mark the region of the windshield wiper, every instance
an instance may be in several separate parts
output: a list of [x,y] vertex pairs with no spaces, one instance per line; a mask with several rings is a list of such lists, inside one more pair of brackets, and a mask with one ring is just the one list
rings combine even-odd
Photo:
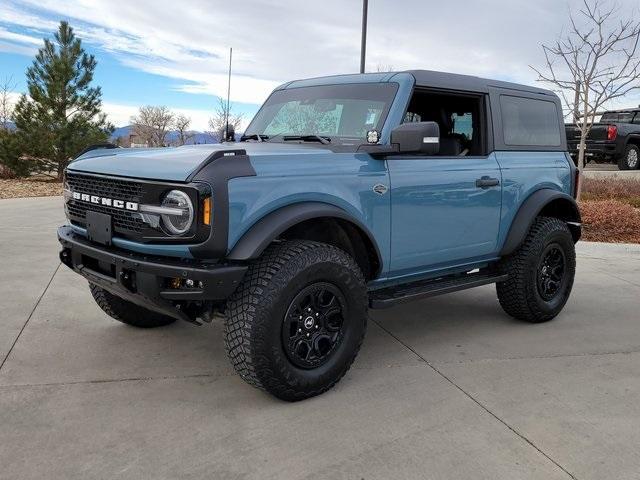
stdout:
[[283,136],[284,141],[296,140],[309,141],[315,141],[326,145],[331,142],[331,138],[329,137],[312,134],[308,135],[293,135]]
[[268,135],[260,134],[251,134],[247,135],[243,135],[240,140],[242,143],[242,141],[251,140],[256,140],[259,142],[261,142],[270,138]]

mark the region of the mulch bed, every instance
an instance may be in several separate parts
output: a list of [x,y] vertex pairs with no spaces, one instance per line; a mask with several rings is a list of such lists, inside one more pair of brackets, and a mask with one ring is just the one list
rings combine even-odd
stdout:
[[619,243],[640,243],[640,208],[636,208],[629,204],[618,200],[585,200],[580,202],[583,225],[583,234],[582,239],[588,241]]
[[0,179],[0,199],[28,197],[37,197],[62,195],[63,191],[62,183],[56,180],[32,178],[33,179],[12,179],[8,180]]
[[640,243],[640,180],[632,179],[598,179],[584,178],[580,205],[583,223],[583,239],[589,241],[620,243]]

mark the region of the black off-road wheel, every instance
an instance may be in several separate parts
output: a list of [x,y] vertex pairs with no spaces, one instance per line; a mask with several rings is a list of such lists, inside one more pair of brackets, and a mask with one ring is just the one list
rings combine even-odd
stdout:
[[628,145],[625,150],[624,154],[618,160],[618,166],[620,170],[634,170],[640,168],[640,149],[635,145]]
[[98,306],[107,314],[116,320],[131,326],[141,328],[153,328],[165,326],[175,322],[174,318],[157,313],[134,304],[114,295],[98,286],[91,283],[89,284],[91,293]]
[[321,394],[334,386],[346,373],[357,355],[365,334],[368,314],[367,293],[363,275],[354,260],[345,252],[333,246],[317,242],[296,240],[271,245],[249,269],[242,284],[228,301],[225,326],[225,345],[228,356],[234,368],[246,382],[286,401],[297,401]]
[[575,273],[575,247],[571,233],[564,222],[556,218],[538,217],[534,222],[525,240],[518,250],[503,260],[502,268],[509,276],[508,280],[496,284],[497,293],[500,304],[506,313],[517,319],[535,323],[548,321],[557,316],[568,300],[573,285]]

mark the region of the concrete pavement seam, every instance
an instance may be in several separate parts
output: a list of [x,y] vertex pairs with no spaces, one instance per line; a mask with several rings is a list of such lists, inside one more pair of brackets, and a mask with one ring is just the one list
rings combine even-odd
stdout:
[[533,448],[573,480],[579,480],[572,473],[543,451],[523,434],[519,432],[469,393],[465,390],[416,351],[391,332],[374,320],[371,320],[375,323],[383,330],[398,342],[410,351],[420,359],[439,376],[449,383],[477,405],[483,410],[503,425],[509,430]]
[[204,374],[178,375],[171,375],[155,377],[131,377],[119,379],[105,379],[83,380],[60,382],[21,384],[6,384],[0,385],[0,390],[4,389],[13,388],[46,387],[53,386],[65,386],[91,384],[115,383],[124,382],[175,380],[188,379],[207,378],[218,379],[236,376],[238,374],[234,373],[224,373],[218,374],[214,373]]
[[640,284],[638,284],[627,279],[620,277],[617,276],[607,272],[602,272],[606,275],[611,277],[638,287],[640,287]]
[[640,349],[630,349],[630,350],[599,352],[590,352],[570,354],[556,354],[513,357],[504,357],[500,358],[496,357],[492,358],[482,358],[465,360],[443,361],[434,362],[434,364],[445,365],[460,365],[476,363],[522,360],[532,360],[565,358],[599,356],[628,355],[640,353]]
[[34,313],[51,284],[60,267],[61,263],[58,263],[52,275],[40,296],[39,296],[25,322],[18,333],[5,357],[0,364],[0,372],[10,355],[27,325],[32,317]]

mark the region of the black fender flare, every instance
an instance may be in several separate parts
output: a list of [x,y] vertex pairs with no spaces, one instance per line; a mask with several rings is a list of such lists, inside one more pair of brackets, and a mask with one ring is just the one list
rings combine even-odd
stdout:
[[373,235],[366,226],[343,209],[330,204],[319,202],[301,202],[282,207],[268,214],[253,225],[236,243],[227,256],[227,260],[242,261],[252,260],[258,258],[270,243],[289,228],[304,221],[316,218],[334,218],[344,220],[353,224],[366,235],[373,246],[380,265],[382,265],[382,259],[378,245]]
[[[634,146],[640,147],[640,135],[638,134],[629,134],[626,139],[624,146],[625,151],[629,144],[636,145]],[[626,153],[623,150],[622,154]]]
[[544,188],[536,191],[527,198],[520,207],[513,220],[502,248],[500,252],[500,256],[505,256],[515,251],[522,243],[535,219],[543,210],[553,202],[560,201],[567,207],[562,219],[570,224],[572,228],[572,234],[576,242],[580,237],[581,219],[579,209],[575,199],[565,193],[548,188]]

